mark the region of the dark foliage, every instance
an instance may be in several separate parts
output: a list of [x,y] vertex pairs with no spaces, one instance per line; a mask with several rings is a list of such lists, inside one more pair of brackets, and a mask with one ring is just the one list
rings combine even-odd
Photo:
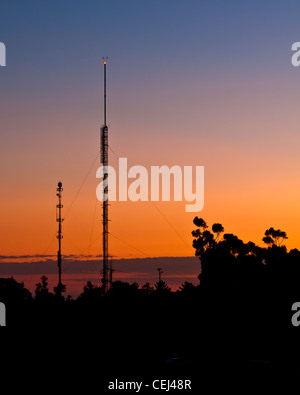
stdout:
[[[34,297],[19,283],[12,279],[0,279],[0,299],[8,306],[7,324],[12,327],[28,326],[36,329],[55,328],[51,333],[57,333],[56,328],[69,327],[71,331],[84,330],[95,331],[97,339],[115,349],[115,353],[106,353],[104,369],[123,372],[129,369],[142,375],[154,368],[164,372],[170,369],[173,376],[177,365],[181,373],[186,365],[189,372],[197,379],[200,366],[202,372],[217,369],[238,372],[251,371],[251,380],[260,368],[265,375],[267,369],[279,369],[283,365],[299,367],[298,335],[291,323],[291,305],[300,300],[300,252],[296,249],[289,250],[283,245],[287,237],[285,232],[271,228],[266,231],[263,240],[267,246],[261,247],[252,242],[245,243],[234,234],[224,232],[223,226],[218,223],[213,224],[211,230],[203,219],[196,217],[193,222],[196,227],[192,232],[195,252],[199,259],[200,285],[196,286],[188,282],[183,283],[176,292],[172,292],[164,280],[153,285],[147,283],[141,286],[119,281],[114,282],[107,296],[103,296],[101,285],[95,285],[88,281],[77,300],[64,296],[64,289],[50,292],[46,277],[42,276],[36,288]],[[265,365],[256,365],[260,361]]]

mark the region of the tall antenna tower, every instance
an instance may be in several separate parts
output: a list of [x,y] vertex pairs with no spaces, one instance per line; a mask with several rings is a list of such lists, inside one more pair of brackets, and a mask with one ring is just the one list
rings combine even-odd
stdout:
[[103,58],[104,70],[104,123],[101,128],[100,139],[101,151],[100,153],[101,163],[103,167],[103,192],[102,215],[103,233],[102,237],[103,247],[103,273],[102,280],[103,294],[106,295],[112,283],[112,272],[111,261],[109,260],[108,245],[108,205],[109,207],[108,198],[108,127],[106,121],[106,76],[107,58]]
[[57,289],[58,293],[61,293],[63,288],[61,280],[61,263],[62,259],[61,250],[61,241],[63,237],[62,234],[62,224],[63,220],[61,214],[63,213],[61,213],[63,206],[61,202],[63,189],[62,186],[62,182],[58,182],[58,186],[56,190],[57,190],[58,203],[56,207],[56,220],[58,223],[58,235],[57,233],[58,245],[57,259],[58,267],[58,284]]

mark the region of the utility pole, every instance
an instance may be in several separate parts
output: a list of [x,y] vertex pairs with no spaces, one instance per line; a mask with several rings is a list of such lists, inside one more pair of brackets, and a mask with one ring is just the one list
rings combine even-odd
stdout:
[[161,282],[161,275],[163,272],[164,271],[160,268],[157,269],[159,273],[159,282]]
[[56,190],[57,190],[58,203],[56,207],[56,220],[58,223],[58,232],[57,236],[58,242],[57,263],[58,265],[58,284],[57,289],[59,294],[61,294],[62,290],[61,273],[61,265],[62,261],[61,248],[61,241],[63,237],[62,234],[62,221],[63,223],[62,214],[62,210],[63,206],[61,202],[62,198],[62,193],[63,189],[62,186],[62,182],[58,182],[58,186]]
[[104,296],[106,296],[112,282],[112,275],[113,271],[111,266],[111,262],[109,262],[108,243],[108,205],[109,207],[108,198],[108,129],[106,117],[106,76],[107,58],[103,58],[104,70],[104,123],[101,128],[100,139],[101,152],[100,153],[101,163],[103,167],[103,192],[102,215],[102,222],[103,228],[102,239],[103,255],[102,253],[103,263],[103,267],[102,282],[103,292]]

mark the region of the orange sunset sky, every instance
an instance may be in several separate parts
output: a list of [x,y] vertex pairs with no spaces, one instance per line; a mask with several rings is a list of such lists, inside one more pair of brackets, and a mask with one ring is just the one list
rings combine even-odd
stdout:
[[[286,243],[288,248],[300,248],[300,161],[299,157],[300,135],[298,115],[300,96],[300,70],[291,65],[291,44],[300,40],[298,13],[290,6],[272,2],[252,2],[245,6],[219,2],[219,8],[204,2],[191,1],[188,8],[184,2],[150,2],[146,5],[131,0],[126,8],[122,1],[113,6],[100,1],[84,9],[84,3],[25,5],[21,2],[14,8],[5,3],[0,19],[2,28],[0,38],[7,46],[7,67],[0,67],[1,131],[0,161],[1,199],[0,255],[15,255],[55,254],[57,250],[55,211],[57,181],[63,182],[63,254],[101,255],[101,204],[96,201],[96,171],[99,164],[99,129],[103,121],[103,70],[101,56],[108,56],[108,109],[109,145],[117,156],[128,158],[128,166],[143,165],[149,170],[152,165],[205,166],[205,199],[203,212],[185,213],[185,202],[115,202],[110,207],[110,254],[118,258],[173,256],[193,256],[192,243],[193,217],[202,216],[211,225],[215,222],[222,222],[226,232],[236,234],[246,242],[250,240],[260,244],[265,230],[271,226],[285,230],[289,238]],[[117,158],[109,151],[109,164],[118,167]],[[101,25],[98,20],[105,12],[107,18]]]

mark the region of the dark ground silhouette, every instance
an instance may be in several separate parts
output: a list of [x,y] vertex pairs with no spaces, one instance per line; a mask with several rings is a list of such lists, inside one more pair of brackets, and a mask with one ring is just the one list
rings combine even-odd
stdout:
[[[225,234],[222,224],[213,224],[211,232],[203,219],[197,217],[193,220],[196,228],[192,233],[194,238],[193,245],[201,263],[200,283],[197,287],[186,281],[177,292],[172,292],[163,280],[152,286],[148,283],[141,285],[115,281],[109,293],[104,299],[101,287],[88,282],[80,296],[75,300],[67,296],[67,292],[49,292],[46,276],[42,276],[34,295],[13,279],[0,279],[0,301],[7,305],[7,327],[31,329],[33,333],[48,333],[54,339],[60,338],[64,345],[64,358],[68,358],[76,351],[80,354],[81,372],[88,369],[92,383],[99,371],[106,380],[124,377],[128,379],[164,377],[190,377],[193,381],[193,389],[202,387],[206,381],[212,390],[222,376],[223,383],[237,384],[237,375],[255,389],[258,382],[270,389],[271,381],[274,385],[287,367],[291,374],[300,367],[299,329],[291,324],[292,304],[300,300],[300,253],[296,248],[288,252],[284,244],[287,235],[282,231],[271,228],[266,231],[263,240],[267,247],[260,247],[251,242],[245,243],[233,234]],[[103,389],[106,384],[100,379]]]

